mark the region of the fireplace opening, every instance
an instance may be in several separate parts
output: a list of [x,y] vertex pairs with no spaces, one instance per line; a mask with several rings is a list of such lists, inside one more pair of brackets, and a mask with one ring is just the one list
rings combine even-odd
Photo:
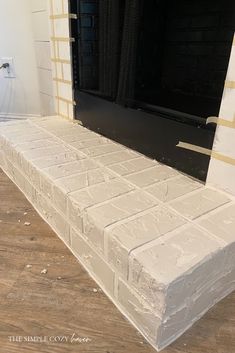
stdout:
[[88,127],[198,178],[205,181],[210,157],[183,150],[175,147],[180,140],[208,148],[212,147],[214,135],[214,127],[205,123],[208,116],[218,116],[234,33],[235,19],[235,3],[231,0],[189,0],[147,0],[79,0],[71,2],[71,12],[78,13],[78,22],[71,22],[72,34],[76,40],[73,46],[73,63],[75,95],[77,102],[76,116]]

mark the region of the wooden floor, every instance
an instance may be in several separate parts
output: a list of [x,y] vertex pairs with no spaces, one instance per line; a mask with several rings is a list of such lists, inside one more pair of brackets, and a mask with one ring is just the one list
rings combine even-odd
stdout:
[[[50,228],[40,217],[22,194],[0,169],[0,353],[24,353],[28,352],[63,353],[71,352],[110,353],[151,353],[156,352],[126,320],[97,286],[65,246]],[[171,346],[162,352],[166,353],[235,353],[235,292],[214,308],[190,330]],[[46,274],[40,272],[47,268]],[[24,342],[13,342],[17,339]],[[40,342],[29,342],[33,339]],[[30,222],[28,226],[23,223]]]

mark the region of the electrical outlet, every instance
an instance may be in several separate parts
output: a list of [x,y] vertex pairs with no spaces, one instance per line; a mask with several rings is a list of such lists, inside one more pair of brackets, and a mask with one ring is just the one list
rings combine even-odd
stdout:
[[3,76],[4,74],[4,78],[13,78],[17,77],[15,75],[15,71],[13,59],[12,57],[2,57],[1,60],[1,65],[5,63],[8,63],[9,65],[9,67],[5,69],[1,69],[4,71]]

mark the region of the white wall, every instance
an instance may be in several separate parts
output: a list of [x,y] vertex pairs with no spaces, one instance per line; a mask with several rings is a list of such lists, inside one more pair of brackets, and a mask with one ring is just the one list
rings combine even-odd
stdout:
[[13,114],[26,115],[30,114],[35,115],[40,115],[40,102],[38,77],[36,67],[36,57],[33,42],[31,4],[31,0],[0,0],[0,58],[5,57],[13,57],[14,61],[16,78],[3,78],[3,70],[0,70],[0,114]]
[[55,115],[55,104],[53,90],[52,68],[51,61],[50,25],[49,16],[49,12],[50,0],[31,0],[31,6],[33,26],[34,46],[36,54],[37,65],[37,69],[39,81],[39,91],[41,106],[41,115]]

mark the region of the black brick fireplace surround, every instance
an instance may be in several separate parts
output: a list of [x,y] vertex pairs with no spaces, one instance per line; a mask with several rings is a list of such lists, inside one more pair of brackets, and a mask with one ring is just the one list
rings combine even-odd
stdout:
[[211,149],[213,143],[215,126],[206,124],[206,117],[211,116],[218,116],[234,33],[235,13],[235,1],[207,0],[182,0],[176,1],[164,0],[92,0],[71,1],[71,13],[78,13],[78,21],[71,20],[72,36],[76,39],[73,45],[73,64],[75,96],[77,101],[76,116],[85,126],[162,162],[204,181],[206,178],[210,157],[176,147],[179,140]]

